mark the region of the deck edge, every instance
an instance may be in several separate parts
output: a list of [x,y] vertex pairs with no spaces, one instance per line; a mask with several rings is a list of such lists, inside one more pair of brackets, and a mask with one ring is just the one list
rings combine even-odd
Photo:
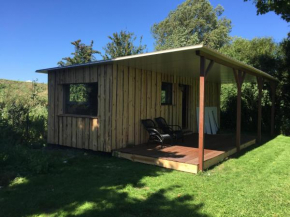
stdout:
[[122,158],[130,160],[134,162],[138,162],[148,164],[157,166],[165,168],[170,169],[196,174],[198,171],[198,165],[189,164],[178,162],[168,160],[159,158],[156,158],[144,156],[133,154],[123,153],[118,151],[114,151],[112,154],[112,156],[120,158]]
[[[145,156],[127,153],[121,152],[116,150],[112,152],[112,156],[125,159],[130,160],[134,162],[144,163],[146,164],[153,165],[165,168],[170,169],[186,172],[196,174],[198,173],[198,164],[190,164],[179,162],[164,159]],[[210,159],[204,161],[204,169],[207,169],[223,161],[228,157],[236,153],[237,152],[236,148],[234,148],[220,155]],[[240,145],[241,150],[246,148],[252,145],[256,144],[256,139],[252,140]]]
[[[214,165],[215,165],[221,162],[228,157],[236,153],[237,152],[236,148],[234,148],[222,154],[211,159],[205,161],[204,164],[204,169],[207,169]],[[240,148],[241,150],[246,148],[252,145],[256,144],[256,139],[254,139],[252,140],[247,142],[243,144],[241,144]]]

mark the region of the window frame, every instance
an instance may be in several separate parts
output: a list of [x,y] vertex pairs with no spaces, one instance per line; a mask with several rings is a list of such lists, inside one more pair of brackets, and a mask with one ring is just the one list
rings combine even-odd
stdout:
[[[81,82],[77,83],[68,83],[62,84],[63,92],[63,113],[59,116],[63,116],[80,117],[87,117],[96,118],[98,117],[99,109],[99,103],[98,96],[99,92],[98,82],[90,82],[84,83]],[[90,85],[96,85],[96,114],[84,114],[72,113],[68,113],[67,106],[69,104],[73,105],[78,104],[86,104],[90,106],[93,104],[91,103],[72,103],[69,101],[70,95],[70,85],[79,85],[77,84]]]
[[[167,82],[162,82],[161,85],[161,105],[173,105],[173,83]],[[162,99],[162,91],[164,90],[163,85],[170,85],[170,97],[169,95],[170,100],[166,99],[169,97],[166,97],[167,94],[166,93],[168,93],[168,88],[167,90],[165,89],[165,101],[163,104]]]

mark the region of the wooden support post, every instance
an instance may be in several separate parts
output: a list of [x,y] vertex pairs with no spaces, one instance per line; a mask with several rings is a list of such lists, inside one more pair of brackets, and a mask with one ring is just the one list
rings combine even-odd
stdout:
[[261,128],[262,112],[262,104],[261,106],[262,94],[263,83],[263,78],[258,76],[257,76],[258,92],[259,93],[258,98],[258,118],[257,135],[257,140],[259,144],[261,141]]
[[205,99],[205,81],[208,75],[214,64],[214,60],[210,60],[210,62],[207,68],[205,70],[205,57],[201,56],[200,57],[200,77],[199,100],[199,142],[198,140],[199,146],[199,171],[203,171],[204,165],[204,120],[205,118],[204,113],[205,107],[204,109]]
[[272,92],[271,97],[272,104],[271,111],[271,136],[274,136],[275,132],[275,104],[276,88],[276,84],[275,82],[271,82],[271,84],[270,84]]
[[233,69],[234,73],[235,81],[236,79],[237,89],[237,113],[236,130],[236,145],[237,151],[240,151],[241,135],[241,90],[242,86],[245,76],[246,73],[244,72],[238,71],[235,69]]
[[205,94],[205,58],[202,56],[200,56],[200,70],[199,95],[199,142],[198,140],[199,148],[199,171],[203,171],[204,165],[204,106],[205,98],[204,100]]

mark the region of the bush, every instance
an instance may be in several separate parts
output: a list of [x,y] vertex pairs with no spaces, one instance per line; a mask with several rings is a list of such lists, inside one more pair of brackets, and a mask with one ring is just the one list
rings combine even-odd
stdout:
[[[257,132],[257,127],[258,99],[258,92],[257,85],[248,83],[243,85],[242,89],[241,106],[241,125],[242,131],[249,132]],[[224,130],[236,129],[237,104],[237,90],[236,85],[231,84],[222,85],[221,92],[221,128]],[[265,89],[263,90],[262,105],[262,131],[266,133],[270,132],[271,116],[271,101],[269,98],[269,92]]]
[[0,137],[6,139],[13,138],[22,143],[42,143],[46,141],[47,121],[48,112],[47,111],[47,84],[39,84],[35,82],[20,82],[16,81],[0,80],[0,129],[3,134],[1,133]]
[[15,171],[19,173],[26,174],[41,174],[50,172],[58,161],[56,158],[44,151],[45,147],[38,149],[34,149],[30,147],[22,145],[12,144],[3,144],[3,142],[0,146],[0,168],[11,171]]
[[[290,129],[289,125],[290,115],[290,35],[280,43],[276,43],[272,38],[255,38],[251,40],[240,38],[234,38],[231,43],[221,48],[221,52],[236,59],[268,73],[278,79],[279,81],[276,92],[275,117],[275,123],[276,133],[281,133],[285,135],[290,135]],[[256,132],[257,126],[257,98],[258,94],[257,89],[257,84],[244,84],[242,91],[242,129],[245,129]],[[236,89],[235,84],[227,87],[223,87],[221,96],[222,100],[221,105],[221,120],[225,128],[233,129],[236,123]],[[262,101],[262,131],[266,132],[270,132],[271,105],[269,81],[266,81],[264,85],[264,93]]]
[[13,140],[9,140],[3,141],[3,139],[0,143],[0,186],[5,186],[9,184],[15,177],[20,176],[29,176],[39,174],[46,174],[51,172],[58,168],[62,163],[62,157],[61,157],[53,152],[49,153],[44,145],[38,149],[33,148],[33,146],[24,145],[20,145],[16,143],[9,143]]
[[45,149],[47,126],[47,85],[34,82],[20,82],[16,81],[0,80],[0,165],[0,186],[7,185],[17,176],[25,176],[48,173],[57,167],[57,165],[62,161],[56,155],[48,153]]
[[281,130],[282,134],[287,135],[285,136],[290,136],[290,118],[285,118],[285,120],[284,118],[281,126]]

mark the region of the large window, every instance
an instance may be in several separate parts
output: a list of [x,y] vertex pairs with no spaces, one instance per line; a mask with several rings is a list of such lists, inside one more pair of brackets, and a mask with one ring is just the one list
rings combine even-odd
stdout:
[[161,104],[164,105],[171,105],[172,103],[172,83],[167,83],[163,82],[162,84],[161,93]]
[[97,116],[98,112],[98,84],[96,83],[87,83],[85,84],[72,84],[64,85],[65,110],[64,108],[64,110],[66,114],[86,115],[91,116]]

